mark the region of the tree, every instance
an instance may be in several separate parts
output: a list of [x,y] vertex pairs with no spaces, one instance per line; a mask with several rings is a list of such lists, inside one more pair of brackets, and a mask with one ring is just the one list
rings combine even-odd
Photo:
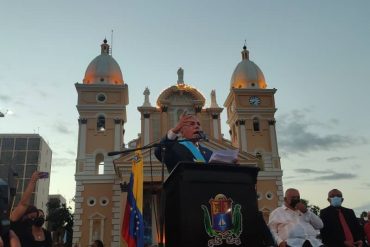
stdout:
[[53,242],[57,244],[64,243],[64,236],[66,235],[67,238],[64,246],[72,246],[73,222],[73,216],[71,212],[70,213],[71,208],[66,206],[66,204],[61,204],[60,200],[56,198],[51,198],[47,204],[48,212],[47,221],[48,219],[48,229],[53,232]]
[[305,206],[315,214],[318,216],[319,216],[320,211],[320,207],[319,207],[315,205],[310,205],[308,200],[304,199],[301,199],[302,203],[306,205]]

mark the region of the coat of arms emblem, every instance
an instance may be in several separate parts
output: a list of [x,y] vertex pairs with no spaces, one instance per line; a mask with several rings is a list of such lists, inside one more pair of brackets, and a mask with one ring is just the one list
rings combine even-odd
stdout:
[[211,215],[206,205],[200,205],[203,211],[204,219],[204,224],[205,230],[208,236],[212,238],[208,242],[208,247],[211,247],[223,244],[224,241],[227,244],[240,245],[241,243],[240,236],[242,232],[242,220],[241,205],[236,203],[233,207],[233,200],[229,198],[222,194],[219,194],[209,200]]

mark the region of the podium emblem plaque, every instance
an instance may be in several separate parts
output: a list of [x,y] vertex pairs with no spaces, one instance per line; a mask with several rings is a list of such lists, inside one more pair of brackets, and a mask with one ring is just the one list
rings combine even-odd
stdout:
[[233,207],[233,201],[231,198],[227,198],[224,194],[217,194],[215,197],[209,200],[211,214],[210,215],[207,206],[201,205],[203,211],[204,221],[204,227],[207,234],[211,238],[208,242],[208,247],[212,247],[214,246],[221,245],[225,242],[227,244],[240,245],[241,243],[240,236],[242,232],[242,222],[241,205],[236,203]]

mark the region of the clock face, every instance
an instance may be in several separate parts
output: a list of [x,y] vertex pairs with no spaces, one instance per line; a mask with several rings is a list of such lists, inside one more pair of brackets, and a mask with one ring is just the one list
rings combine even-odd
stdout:
[[256,106],[260,105],[261,101],[261,99],[257,96],[251,96],[249,99],[249,103],[252,105]]
[[97,98],[97,101],[99,102],[103,102],[107,99],[106,98],[105,94],[101,93],[99,93],[96,98]]

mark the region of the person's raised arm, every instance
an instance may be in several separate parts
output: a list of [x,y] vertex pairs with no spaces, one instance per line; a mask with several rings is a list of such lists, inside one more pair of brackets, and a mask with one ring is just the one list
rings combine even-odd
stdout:
[[17,221],[23,216],[26,211],[28,207],[33,193],[36,186],[36,183],[39,178],[39,173],[40,172],[36,171],[32,174],[32,176],[29,182],[25,191],[24,191],[22,196],[19,202],[13,211],[11,212],[10,217],[10,221],[14,221],[13,222]]

